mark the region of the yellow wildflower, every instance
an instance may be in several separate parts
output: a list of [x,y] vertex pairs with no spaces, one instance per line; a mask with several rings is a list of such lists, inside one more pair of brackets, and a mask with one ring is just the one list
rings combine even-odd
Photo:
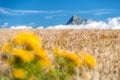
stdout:
[[17,56],[18,57],[23,60],[23,61],[28,63],[34,59],[34,55],[28,51],[20,49],[14,49],[13,51],[13,55]]
[[78,55],[74,53],[68,52],[67,52],[63,54],[64,56],[65,57],[69,59],[74,62],[77,66],[81,67],[82,66],[82,62]]
[[47,59],[41,59],[37,62],[41,65],[40,66],[46,67],[50,67],[51,66],[51,62],[50,59],[46,58]]
[[91,55],[84,52],[82,54],[83,59],[86,65],[87,63],[88,65],[88,66],[92,68],[93,67],[96,65],[96,59]]
[[36,55],[41,58],[44,59],[47,57],[48,57],[48,55],[45,49],[43,48],[36,48],[35,51],[35,55]]
[[64,50],[59,49],[56,47],[54,48],[53,49],[53,53],[58,56],[62,56],[69,59],[74,62],[77,66],[81,67],[82,66],[82,62],[78,55],[74,53],[69,52]]
[[36,48],[35,51],[35,55],[37,55],[40,59],[39,60],[39,64],[42,66],[46,66],[47,67],[51,65],[51,62],[47,53],[45,49],[43,48]]
[[5,43],[2,47],[2,52],[5,52],[10,53],[12,49],[12,47],[10,43]]
[[17,69],[13,70],[12,74],[15,79],[24,79],[26,75],[25,70],[21,69]]
[[38,38],[40,37],[38,37],[31,32],[22,32],[20,33],[14,37],[13,41],[15,44],[26,45],[27,45],[33,48],[33,49],[39,46],[40,46],[41,42],[42,41]]

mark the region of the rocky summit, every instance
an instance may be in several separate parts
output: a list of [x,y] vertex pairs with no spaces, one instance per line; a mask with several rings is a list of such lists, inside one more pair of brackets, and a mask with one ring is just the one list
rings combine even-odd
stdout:
[[66,24],[67,25],[76,25],[87,24],[87,20],[79,17],[75,15],[73,15]]

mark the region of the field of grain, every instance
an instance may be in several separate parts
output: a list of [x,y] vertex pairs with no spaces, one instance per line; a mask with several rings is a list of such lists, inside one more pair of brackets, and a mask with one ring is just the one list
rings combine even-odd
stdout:
[[[86,80],[120,80],[120,30],[84,30],[73,30],[68,29],[64,30],[60,29],[62,30],[55,29],[57,30],[49,29],[30,29],[28,30],[32,31],[42,39],[42,46],[47,49],[49,53],[51,53],[50,50],[52,47],[57,46],[63,49],[70,51],[74,51],[77,53],[79,53],[81,51],[85,51],[91,54],[95,57],[97,61],[97,65],[96,65],[94,70],[92,70],[89,72],[85,74]],[[5,42],[6,42],[13,37],[14,37],[14,35],[20,31],[24,31],[25,30],[11,29],[0,29],[0,51],[2,46]],[[0,60],[0,74],[3,72],[7,71],[8,68],[7,68],[2,60]]]

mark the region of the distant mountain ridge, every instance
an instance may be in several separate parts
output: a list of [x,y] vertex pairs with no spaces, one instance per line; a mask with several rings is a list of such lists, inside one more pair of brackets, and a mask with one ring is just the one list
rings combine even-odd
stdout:
[[68,21],[66,24],[67,25],[76,25],[87,24],[88,20],[87,22],[87,19],[85,19],[81,18],[76,15],[73,15]]

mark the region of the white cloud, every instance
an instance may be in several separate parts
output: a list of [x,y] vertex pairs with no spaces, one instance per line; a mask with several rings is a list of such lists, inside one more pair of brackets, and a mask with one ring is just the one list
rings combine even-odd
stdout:
[[92,14],[97,15],[102,15],[114,13],[109,11],[105,11],[103,12],[97,12]]
[[13,12],[20,13],[45,13],[45,11],[32,10],[12,10]]
[[7,14],[12,15],[13,14],[9,9],[5,8],[0,8],[0,14]]
[[23,25],[19,25],[17,26],[12,26],[9,28],[14,29],[32,29],[32,26]]
[[120,29],[120,17],[115,17],[117,18],[109,18],[108,20],[108,24],[110,28],[115,29]]
[[91,10],[81,11],[78,13],[86,14],[99,15],[110,14],[118,10],[110,9],[98,9],[96,10]]
[[2,14],[15,15],[19,15],[32,14],[56,14],[66,12],[63,10],[45,10],[47,11],[39,10],[27,10],[17,9],[3,8],[0,7],[0,13]]
[[[14,29],[33,29],[33,27],[32,26],[24,25],[18,25],[16,26],[12,26],[9,28]],[[44,27],[43,26],[39,26],[35,29],[44,29]]]
[[40,26],[35,29],[44,29],[44,27],[42,26]]
[[2,26],[2,28],[6,28],[8,26],[8,22],[5,22]]
[[[110,9],[102,9],[92,10],[78,11],[74,11],[60,10],[29,10],[17,9],[3,8],[0,7],[0,14],[14,15],[21,15],[34,14],[50,14],[48,16],[51,14],[52,14],[52,16],[56,15],[57,13],[57,16],[62,16],[68,14],[74,14],[72,13],[77,14],[83,14],[96,15],[96,16],[108,14],[113,14],[119,11],[120,10]],[[49,19],[49,17],[45,17],[47,18],[45,19]]]
[[[111,18],[107,19],[106,23],[105,21],[97,21],[99,22],[95,21],[89,21],[88,24],[87,24],[83,25],[85,24],[79,25],[61,25],[49,26],[45,28],[43,27],[45,26],[39,26],[35,29],[120,29],[120,17],[114,17],[116,18]],[[12,26],[9,28],[14,29],[31,29],[34,27],[27,25],[19,25],[17,26]],[[6,26],[8,23],[5,23]]]
[[115,17],[117,18],[109,18],[107,22],[99,21],[98,22],[94,21],[89,21],[88,24],[87,24],[83,25],[85,24],[79,25],[60,25],[52,26],[48,26],[47,29],[120,29],[120,17]]

